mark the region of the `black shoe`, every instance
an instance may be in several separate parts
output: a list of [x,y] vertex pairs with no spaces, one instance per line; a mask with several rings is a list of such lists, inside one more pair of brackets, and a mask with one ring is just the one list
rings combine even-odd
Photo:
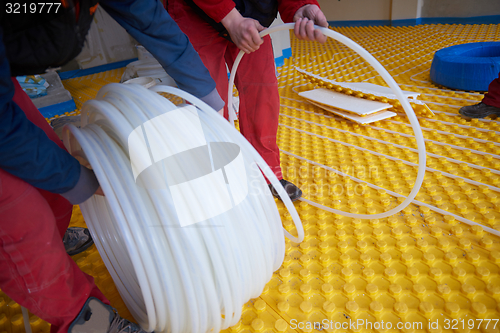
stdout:
[[[290,182],[284,179],[283,179],[279,181],[289,196],[292,202],[297,200],[302,196],[302,192],[297,186]],[[269,184],[269,187],[273,195],[278,198],[281,199],[277,192],[271,184]]]
[[72,227],[67,229],[63,238],[63,243],[65,247],[67,253],[71,256],[78,254],[84,251],[88,248],[94,243],[88,229],[84,228],[76,227]]
[[137,325],[120,317],[115,309],[110,306],[103,303],[96,298],[92,297],[87,300],[82,309],[76,318],[71,324],[68,330],[68,333],[135,333],[148,333]]
[[500,108],[492,106],[487,105],[482,102],[479,103],[474,105],[466,106],[460,108],[459,113],[463,116],[469,118],[484,118],[488,116],[493,114],[497,116],[500,116]]

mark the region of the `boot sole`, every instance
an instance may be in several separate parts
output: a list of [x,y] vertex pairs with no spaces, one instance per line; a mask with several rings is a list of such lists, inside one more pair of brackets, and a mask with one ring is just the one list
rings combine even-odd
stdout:
[[80,247],[79,248],[72,251],[67,252],[68,255],[73,256],[83,252],[93,245],[94,243],[93,239],[91,237],[89,240]]
[[[298,195],[293,196],[289,196],[290,199],[293,203],[301,198],[303,193],[302,190],[299,189],[299,191]],[[272,189],[270,184],[270,190],[272,195],[282,201],[280,196]]]
[[462,118],[466,120],[479,119],[483,119],[489,116],[497,117],[500,116],[500,113],[498,113],[493,111],[491,112],[487,112],[481,116],[477,115],[472,116],[463,114],[460,111],[459,113]]

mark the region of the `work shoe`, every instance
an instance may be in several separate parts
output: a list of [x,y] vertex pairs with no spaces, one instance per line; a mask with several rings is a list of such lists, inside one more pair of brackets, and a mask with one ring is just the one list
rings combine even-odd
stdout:
[[51,126],[60,139],[62,140],[62,130],[64,126],[68,124],[72,124],[79,128],[81,127],[81,119],[80,115],[76,116],[64,116],[53,119],[50,123]]
[[[283,179],[279,181],[289,196],[292,202],[297,200],[302,196],[302,192],[297,186],[290,182],[284,179]],[[269,183],[269,187],[273,195],[278,198],[281,199],[279,195],[272,185],[270,184]]]
[[63,243],[65,247],[67,253],[71,256],[78,254],[84,251],[88,248],[94,243],[88,229],[84,228],[76,227],[71,227],[66,230],[63,239]]
[[479,103],[474,105],[466,106],[460,108],[459,113],[463,116],[469,118],[484,118],[488,116],[493,114],[497,116],[500,116],[500,108],[492,106],[487,105],[482,102]]
[[68,330],[68,333],[148,333],[138,326],[138,325],[120,317],[115,309],[109,305],[105,304],[96,298],[92,297],[87,300],[82,309],[76,318],[71,324]]

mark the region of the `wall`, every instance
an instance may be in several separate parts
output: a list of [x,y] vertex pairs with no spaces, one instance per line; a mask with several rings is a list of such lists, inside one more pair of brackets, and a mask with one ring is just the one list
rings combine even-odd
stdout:
[[369,20],[390,20],[391,6],[391,0],[317,0],[329,21],[346,21]]
[[391,21],[397,20],[401,20],[416,19],[421,17],[422,8],[425,0],[392,0],[391,13]]
[[[459,18],[489,16],[491,19],[487,23],[500,23],[500,19],[496,20],[496,16],[500,16],[500,0],[318,0],[319,3],[328,20],[333,21],[341,25],[363,25],[368,23],[379,24],[391,24],[399,25],[402,23],[437,23],[431,18],[450,18],[452,22],[454,18]],[[475,22],[468,22],[457,20],[457,23],[477,23]],[[448,19],[445,23],[450,23]]]
[[425,0],[423,5],[422,12],[422,17],[473,17],[477,16],[500,15],[500,0]]

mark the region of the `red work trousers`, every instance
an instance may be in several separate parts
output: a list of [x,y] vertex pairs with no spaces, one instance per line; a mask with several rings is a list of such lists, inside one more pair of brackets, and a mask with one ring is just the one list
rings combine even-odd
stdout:
[[[69,224],[73,207],[64,197],[34,187],[0,168],[0,289],[16,302],[52,325],[51,332],[65,333],[89,297],[96,297],[109,304],[105,297],[97,288],[92,277],[82,272],[66,252],[62,242],[62,238]],[[43,130],[48,137],[64,149],[61,141],[15,80],[13,80],[16,90],[13,100],[25,113],[28,119]]]
[[[273,51],[270,37],[266,36],[263,43],[258,50],[243,57],[239,65],[235,79],[235,84],[239,92],[240,101],[239,108],[239,124],[241,133],[254,147],[272,169],[278,179],[282,179],[279,151],[276,140],[279,118],[280,103]],[[220,36],[217,31],[202,19],[182,0],[169,0],[167,9],[169,13],[189,39],[216,83],[217,91],[226,103],[224,110],[225,117],[228,118],[227,102],[228,82],[226,63],[230,71],[235,59],[240,51],[235,44]]]
[[484,97],[482,101],[485,104],[496,107],[500,108],[500,72],[498,78],[493,80],[489,85],[488,92]]

